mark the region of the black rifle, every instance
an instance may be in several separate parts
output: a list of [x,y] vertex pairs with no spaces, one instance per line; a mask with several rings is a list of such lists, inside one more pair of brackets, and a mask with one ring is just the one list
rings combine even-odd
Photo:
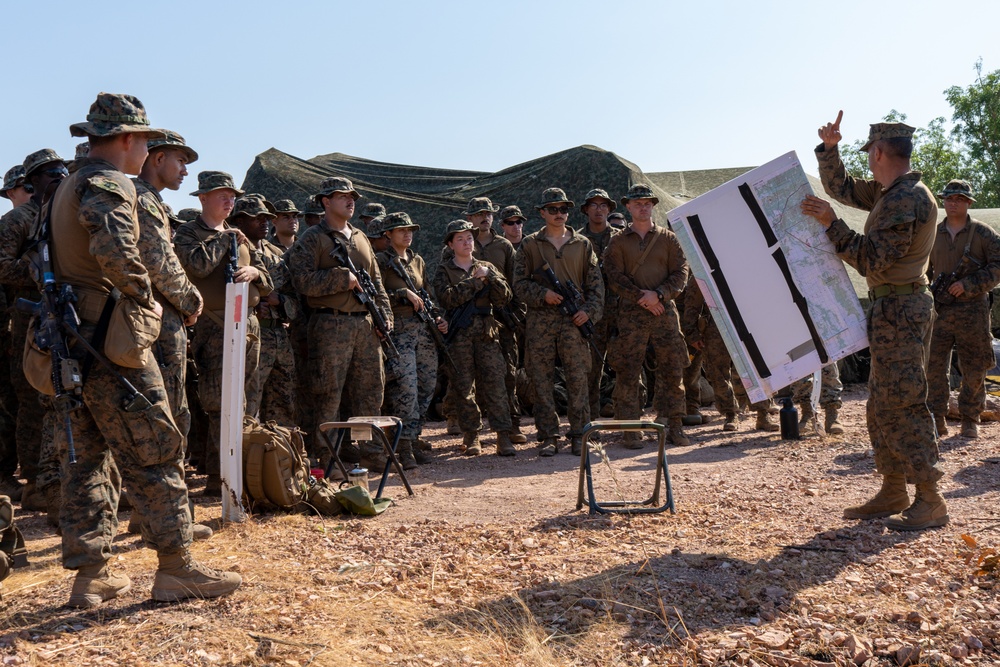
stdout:
[[386,319],[379,308],[376,302],[378,291],[366,269],[356,267],[350,257],[346,245],[334,238],[334,249],[331,254],[336,259],[356,277],[358,284],[353,290],[354,297],[368,310],[375,328],[379,335],[381,344],[387,356],[393,358],[398,357],[398,351],[391,337],[391,332]]
[[516,308],[511,308],[509,304],[505,304],[494,309],[497,318],[505,328],[515,333],[518,337],[523,338],[525,331],[525,322],[521,313]]
[[[564,283],[560,281],[548,263],[544,263],[535,273],[541,275],[551,286],[554,291],[562,297],[562,301],[558,306],[560,312],[571,319],[582,309],[583,296],[572,280],[568,280]],[[589,319],[581,325],[577,325],[579,332],[599,357],[604,358],[594,341],[595,328],[592,321]]]
[[446,318],[448,320],[449,328],[448,332],[444,338],[445,343],[450,345],[457,333],[462,330],[467,328],[471,325],[474,314],[482,314],[476,305],[476,301],[482,296],[488,292],[490,286],[485,286],[470,299],[461,305],[449,311]]
[[417,289],[410,275],[402,263],[401,258],[397,257],[390,261],[390,266],[404,281],[408,288],[420,298],[423,304],[423,309],[416,312],[417,316],[427,327],[438,350],[448,363],[455,369],[455,363],[448,351],[444,337],[437,325],[437,320],[441,315],[441,310],[424,288]]
[[225,269],[226,284],[235,282],[235,274],[239,268],[239,256],[237,235],[230,232],[230,238],[229,257]]
[[955,302],[956,297],[948,291],[953,284],[981,268],[984,264],[972,258],[967,251],[962,257],[958,265],[955,270],[948,274],[943,273],[938,276],[931,285],[930,289],[936,304],[945,306],[950,305]]

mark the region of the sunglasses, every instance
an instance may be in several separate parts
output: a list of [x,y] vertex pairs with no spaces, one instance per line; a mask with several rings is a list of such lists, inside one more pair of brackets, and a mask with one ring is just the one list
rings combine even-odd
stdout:
[[512,220],[505,220],[501,221],[501,224],[510,226],[517,225],[523,225],[524,221],[520,219],[514,219]]
[[563,206],[559,207],[555,206],[547,206],[543,209],[551,215],[564,214],[568,214],[569,210],[570,210],[568,206]]
[[40,172],[45,175],[54,177],[63,176],[68,176],[69,172],[66,167],[53,167]]

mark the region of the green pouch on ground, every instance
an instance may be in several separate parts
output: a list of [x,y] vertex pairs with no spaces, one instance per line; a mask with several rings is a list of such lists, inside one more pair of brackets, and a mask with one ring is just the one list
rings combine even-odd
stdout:
[[336,490],[324,479],[320,479],[310,478],[310,486],[306,493],[306,497],[303,502],[309,506],[321,515],[326,516],[334,516],[343,513],[344,508],[336,498]]
[[336,498],[341,505],[349,512],[360,515],[373,516],[380,514],[386,510],[392,503],[391,499],[384,498],[374,502],[368,490],[360,486],[350,486],[336,493]]

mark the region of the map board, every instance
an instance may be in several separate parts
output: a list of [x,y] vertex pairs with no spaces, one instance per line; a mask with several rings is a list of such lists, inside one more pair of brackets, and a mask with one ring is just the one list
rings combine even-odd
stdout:
[[820,223],[802,213],[799,206],[806,194],[814,194],[795,153],[790,152],[667,213],[671,229],[676,233],[713,318],[719,328],[751,401],[763,401],[784,387],[868,346],[865,315],[843,263],[837,256]]

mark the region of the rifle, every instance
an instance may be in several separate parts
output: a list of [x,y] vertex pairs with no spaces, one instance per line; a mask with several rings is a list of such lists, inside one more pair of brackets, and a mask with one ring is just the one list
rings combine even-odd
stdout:
[[427,327],[438,350],[450,365],[455,368],[455,363],[448,351],[444,336],[438,328],[436,321],[441,315],[441,311],[439,307],[432,299],[427,290],[423,288],[417,289],[410,275],[402,264],[402,260],[398,256],[389,262],[394,271],[402,278],[409,289],[419,296],[423,304],[424,308],[416,313],[418,317]]
[[473,317],[479,309],[476,305],[476,301],[488,291],[489,285],[485,286],[470,299],[461,305],[449,311],[447,318],[449,325],[449,329],[444,338],[444,342],[449,346],[457,333],[471,325]]
[[513,332],[519,337],[523,337],[525,333],[525,323],[522,315],[518,310],[510,308],[509,304],[495,308],[495,313],[504,327]]
[[[584,301],[582,294],[572,280],[568,280],[563,284],[546,261],[535,273],[541,275],[563,299],[558,306],[561,313],[572,319],[582,309],[581,305]],[[581,325],[577,325],[579,332],[599,357],[604,358],[594,341],[595,328],[592,321],[589,319]]]
[[955,270],[948,274],[941,273],[930,286],[930,290],[937,305],[950,305],[955,302],[956,298],[948,290],[953,284],[981,268],[984,264],[972,258],[966,250]]
[[369,311],[373,324],[380,337],[380,342],[387,356],[393,358],[398,356],[398,351],[391,337],[391,331],[385,318],[375,301],[378,291],[367,271],[363,268],[356,267],[350,257],[346,247],[339,239],[334,239],[334,249],[331,254],[336,259],[356,277],[358,284],[353,290],[354,297]]
[[236,280],[234,277],[239,268],[238,264],[239,258],[237,235],[230,233],[229,257],[225,269],[225,273],[226,283],[232,283]]

